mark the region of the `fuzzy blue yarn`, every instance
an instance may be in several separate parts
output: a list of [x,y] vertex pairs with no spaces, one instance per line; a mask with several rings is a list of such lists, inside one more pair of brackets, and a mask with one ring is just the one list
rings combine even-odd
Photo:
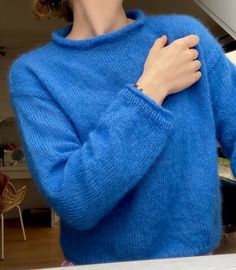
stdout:
[[[220,185],[218,176],[217,139],[222,146],[223,151],[230,159],[234,176],[236,172],[236,153],[235,149],[236,129],[236,68],[226,57],[220,45],[207,28],[197,19],[186,14],[148,15],[141,9],[127,11],[127,16],[136,21],[116,31],[83,40],[70,40],[65,38],[71,28],[71,24],[52,33],[52,40],[44,46],[25,53],[16,59],[9,70],[9,93],[12,106],[15,112],[29,169],[37,186],[50,205],[61,218],[61,228],[60,241],[65,258],[76,264],[83,264],[202,255],[209,253],[218,245],[222,234],[221,205]],[[154,41],[164,34],[168,35],[168,43],[189,34],[196,34],[200,36],[200,42],[196,47],[199,51],[199,59],[202,63],[202,76],[200,80],[180,93],[169,95],[161,105],[132,86],[141,76],[146,58]]]

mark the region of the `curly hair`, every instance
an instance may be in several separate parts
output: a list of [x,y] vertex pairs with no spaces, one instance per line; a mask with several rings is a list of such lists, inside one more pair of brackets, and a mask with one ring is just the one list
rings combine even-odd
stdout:
[[51,14],[56,17],[60,18],[64,18],[65,20],[69,22],[73,22],[73,12],[69,2],[69,0],[33,0],[32,5],[33,12],[37,19],[42,19],[42,18],[50,16]]

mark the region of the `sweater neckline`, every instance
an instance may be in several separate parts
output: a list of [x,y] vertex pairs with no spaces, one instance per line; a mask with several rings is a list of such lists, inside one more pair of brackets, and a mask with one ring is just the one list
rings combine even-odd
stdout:
[[119,29],[112,32],[107,33],[93,37],[84,39],[76,40],[66,39],[67,34],[68,35],[72,28],[72,23],[66,26],[67,27],[60,28],[51,33],[52,41],[65,46],[78,47],[85,47],[111,42],[117,40],[119,40],[127,34],[134,32],[144,25],[145,15],[144,11],[140,9],[133,9],[131,10],[125,11],[127,17],[135,20],[135,21]]

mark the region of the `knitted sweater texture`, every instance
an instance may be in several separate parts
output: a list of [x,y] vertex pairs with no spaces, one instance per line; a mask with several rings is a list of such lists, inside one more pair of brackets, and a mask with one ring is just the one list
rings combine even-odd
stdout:
[[[60,242],[65,258],[76,264],[84,264],[203,255],[213,250],[219,243],[222,233],[220,184],[218,173],[217,141],[221,144],[223,152],[230,158],[232,170],[236,175],[236,67],[227,59],[221,46],[212,34],[198,19],[184,14],[148,15],[139,9],[126,11],[128,17],[136,21],[113,32],[82,40],[70,40],[65,38],[71,28],[71,24],[52,33],[52,39],[45,45],[27,52],[15,59],[9,70],[9,93],[11,102],[15,112],[29,169],[38,188],[50,205],[60,217]],[[202,76],[198,82],[178,93],[167,96],[161,105],[143,93],[138,91],[133,85],[141,76],[146,58],[155,40],[164,34],[168,36],[168,44],[179,38],[191,34],[200,35],[200,43],[195,47],[199,52]]]

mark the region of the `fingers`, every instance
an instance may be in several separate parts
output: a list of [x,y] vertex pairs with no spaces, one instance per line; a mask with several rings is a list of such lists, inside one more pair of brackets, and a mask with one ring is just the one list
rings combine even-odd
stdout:
[[186,47],[190,48],[194,47],[199,43],[200,39],[198,35],[189,35],[187,36],[186,36],[182,38],[180,38],[174,41],[175,45],[185,46]]
[[190,59],[194,60],[198,58],[199,54],[198,50],[194,49],[189,49],[189,51]]
[[201,78],[202,74],[200,71],[198,71],[195,73],[195,78],[197,82],[200,78]]
[[199,60],[195,60],[194,62],[193,60],[193,71],[198,71],[201,67],[202,64],[201,63]]
[[163,36],[155,40],[155,44],[153,45],[155,45],[155,49],[159,49],[159,50],[163,48],[166,44],[167,40],[167,36],[165,35],[163,35]]

